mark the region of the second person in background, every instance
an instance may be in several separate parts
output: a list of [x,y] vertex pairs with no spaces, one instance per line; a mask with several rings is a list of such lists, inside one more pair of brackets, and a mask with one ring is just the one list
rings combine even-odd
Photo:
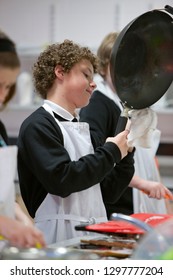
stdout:
[[[171,193],[159,180],[158,171],[150,149],[144,149],[136,146],[135,157],[135,166],[136,172],[129,185],[130,186],[136,188],[132,193],[132,189],[127,185],[122,195],[113,195],[113,191],[110,191],[109,187],[116,192],[118,187],[111,173],[109,175],[109,179],[101,181],[101,186],[103,198],[107,211],[108,219],[113,212],[127,214],[132,214],[136,208],[138,212],[145,212],[147,207],[151,212],[160,213],[166,213],[166,208],[164,198],[161,202],[155,199],[162,199],[166,195],[173,199],[173,195]],[[105,36],[98,49],[97,53],[99,60],[98,74],[95,75],[94,80],[97,86],[87,106],[80,110],[80,120],[89,123],[91,134],[94,137],[99,139],[95,146],[95,148],[103,143],[108,136],[114,136],[120,114],[122,110],[122,106],[119,98],[112,83],[110,72],[110,60],[112,49],[118,34],[113,31]],[[133,200],[133,193],[137,189],[147,192],[150,198],[145,194],[137,192],[144,197],[137,203],[141,204],[137,206]],[[115,198],[113,203],[111,198]],[[127,164],[126,168],[128,168]]]

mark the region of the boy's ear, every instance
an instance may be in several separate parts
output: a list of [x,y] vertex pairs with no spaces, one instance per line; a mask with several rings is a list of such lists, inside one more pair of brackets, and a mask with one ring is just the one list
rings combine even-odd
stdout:
[[55,68],[55,74],[58,79],[62,80],[64,78],[64,74],[63,67],[61,65],[57,65]]

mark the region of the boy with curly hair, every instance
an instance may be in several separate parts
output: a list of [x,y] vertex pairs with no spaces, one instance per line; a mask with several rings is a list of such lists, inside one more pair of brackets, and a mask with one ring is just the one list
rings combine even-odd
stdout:
[[69,40],[65,40],[64,42],[50,45],[41,53],[36,62],[33,69],[33,77],[36,90],[44,100],[43,105],[30,115],[23,123],[20,129],[18,140],[18,167],[20,186],[23,199],[30,214],[34,218],[36,226],[44,233],[47,245],[53,243],[82,235],[83,233],[75,230],[75,226],[81,223],[88,223],[106,221],[106,213],[102,198],[100,187],[100,183],[117,163],[121,165],[121,159],[127,158],[131,163],[125,183],[127,185],[134,173],[133,161],[133,153],[128,153],[127,137],[128,131],[126,130],[119,134],[115,137],[107,138],[104,144],[94,151],[88,124],[84,122],[79,122],[78,109],[87,105],[94,89],[96,85],[92,78],[97,71],[97,58],[89,48],[81,46]]

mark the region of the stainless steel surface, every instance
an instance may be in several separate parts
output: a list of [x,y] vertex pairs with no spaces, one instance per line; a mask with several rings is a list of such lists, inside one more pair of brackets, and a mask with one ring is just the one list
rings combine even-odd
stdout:
[[26,249],[24,248],[11,247],[7,246],[1,252],[1,259],[6,260],[57,260],[94,260],[98,259],[98,255],[94,254],[94,253],[76,249],[63,247],[58,247],[41,249],[33,248]]

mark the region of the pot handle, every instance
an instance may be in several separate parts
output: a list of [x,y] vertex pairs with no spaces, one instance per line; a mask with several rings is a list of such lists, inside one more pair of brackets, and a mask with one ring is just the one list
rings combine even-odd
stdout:
[[148,224],[140,220],[130,216],[119,213],[112,213],[110,220],[123,220],[135,225],[136,226],[142,229],[147,232],[150,232],[152,229],[152,227]]
[[172,7],[168,5],[167,5],[164,7],[167,12],[173,15],[173,7]]
[[121,132],[124,131],[128,120],[128,114],[129,108],[125,107],[122,112],[119,118],[116,129],[115,134],[115,136]]

